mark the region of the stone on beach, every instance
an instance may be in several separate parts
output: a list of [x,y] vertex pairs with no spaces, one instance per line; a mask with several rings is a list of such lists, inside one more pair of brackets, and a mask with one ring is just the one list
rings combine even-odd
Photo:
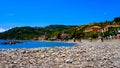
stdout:
[[120,68],[120,42],[88,42],[80,42],[82,43],[78,43],[77,46],[71,47],[60,47],[48,48],[44,48],[26,49],[16,49],[4,50],[0,50],[0,68],[6,68],[8,65],[8,68]]

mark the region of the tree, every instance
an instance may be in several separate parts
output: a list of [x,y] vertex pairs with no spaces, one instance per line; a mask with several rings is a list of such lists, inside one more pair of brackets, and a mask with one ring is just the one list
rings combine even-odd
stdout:
[[118,24],[120,24],[120,17],[116,17],[115,19],[114,17],[114,21]]

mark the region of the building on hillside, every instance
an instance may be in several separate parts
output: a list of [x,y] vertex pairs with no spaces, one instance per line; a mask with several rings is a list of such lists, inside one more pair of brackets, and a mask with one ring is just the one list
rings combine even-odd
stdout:
[[46,36],[45,35],[41,35],[42,36],[38,37],[38,40],[45,40],[46,38]]
[[50,37],[52,38],[48,39],[52,41],[57,40],[57,36],[53,36],[55,37]]
[[85,28],[84,32],[86,33],[94,31],[93,30],[93,29],[89,27],[87,28]]
[[119,38],[120,40],[120,31],[119,29],[117,34],[116,36],[118,40]]
[[61,36],[63,40],[67,40],[68,38],[68,34],[67,33],[63,33]]
[[117,39],[120,39],[120,33],[117,34]]
[[84,32],[101,32],[101,30],[102,30],[100,26],[94,26],[86,28]]
[[100,32],[101,31],[101,27],[99,26],[93,26],[91,27],[93,30],[93,32]]
[[111,29],[111,28],[115,28],[120,27],[120,25],[108,25],[103,28],[99,26],[95,26],[89,27],[84,30],[84,32],[105,32]]
[[102,31],[105,32],[111,29],[111,28],[115,28],[120,27],[120,25],[108,25],[104,27]]

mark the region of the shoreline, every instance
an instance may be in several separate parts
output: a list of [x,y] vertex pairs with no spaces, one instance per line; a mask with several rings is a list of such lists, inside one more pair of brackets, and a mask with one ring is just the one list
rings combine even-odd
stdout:
[[[0,48],[0,50],[17,50],[17,49],[43,49],[43,48],[54,48],[54,47],[71,47],[71,46],[75,46],[75,43],[72,43],[72,42],[67,42],[67,41],[39,41],[39,40],[36,41],[36,40],[29,40],[29,42],[36,42],[36,43],[43,42],[43,43],[50,44],[46,42],[57,43],[57,44],[53,44],[56,45],[56,46],[49,46],[47,47],[47,46],[44,46],[42,45],[41,46],[39,45],[39,47],[34,47],[33,48],[31,47],[29,48],[29,47],[25,47],[23,48],[23,47],[20,47],[20,48],[19,47],[11,48],[11,46],[13,45],[13,46],[17,46],[16,44],[9,45],[9,44],[8,45],[4,45],[2,44],[1,48]],[[59,43],[61,44],[60,46],[57,46],[57,44],[59,44]],[[5,46],[5,48],[2,48],[2,46]],[[29,46],[29,44],[24,44]],[[6,48],[10,46],[10,48]],[[24,41],[25,43],[26,41]],[[69,46],[69,44],[71,45]],[[63,43],[63,46],[62,43]],[[64,46],[64,45],[66,45]],[[28,40],[27,40],[28,41]],[[34,44],[33,44],[34,45]],[[42,46],[42,47],[41,47]]]
[[[60,43],[58,42],[63,43],[69,43],[74,45],[70,48],[74,47],[79,46],[85,45],[83,44],[90,43],[87,45],[93,44],[94,46],[94,43],[102,43],[100,44],[107,43],[111,43],[109,44],[115,43],[119,43],[120,39],[114,39],[108,40],[104,40],[104,42],[96,41],[96,39],[94,39],[95,41],[90,42],[90,40],[81,40],[81,41],[80,43],[77,39],[76,42],[71,41],[73,40],[63,41],[48,41],[46,40],[42,41],[38,40],[36,41],[39,42],[56,42]],[[13,50],[22,49],[38,49],[51,48],[55,48],[53,47],[37,47],[33,48],[13,48],[5,49],[7,48],[0,49],[1,50],[10,50],[15,49]],[[61,47],[56,46],[56,48],[61,48],[68,47],[70,46],[59,46]],[[35,41],[37,40],[24,40],[25,41]],[[22,40],[22,41],[23,41],[23,40]]]
[[45,48],[41,48],[23,49],[18,49],[4,50],[0,50],[0,68],[5,68],[7,63],[7,65],[8,67],[13,68],[13,67],[18,68],[49,68],[49,67],[54,68],[67,68],[65,67],[74,68],[80,68],[78,67],[85,68],[106,68],[115,67],[119,68],[120,66],[120,42],[88,42],[83,42],[81,43],[76,43],[80,45],[78,45],[73,47],[63,47]]

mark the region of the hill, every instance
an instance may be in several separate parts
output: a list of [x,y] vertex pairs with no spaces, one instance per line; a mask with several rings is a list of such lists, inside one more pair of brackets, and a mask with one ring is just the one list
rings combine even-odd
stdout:
[[31,27],[27,26],[23,27],[16,27],[9,30],[5,32],[1,33],[0,34],[0,39],[13,39],[28,40],[37,40],[39,39],[54,40],[52,39],[57,40],[66,40],[74,38],[78,39],[85,38],[98,38],[96,37],[101,36],[106,37],[110,35],[112,36],[117,34],[118,32],[119,29],[120,31],[120,17],[115,17],[113,21],[97,22],[92,23],[84,25],[78,26],[58,25],[51,25],[44,27]]
[[50,26],[42,27],[31,27],[27,26],[21,27],[16,27],[9,30],[5,32],[1,33],[0,34],[0,39],[18,39],[27,40],[32,39],[36,39],[40,36],[43,35],[47,35],[49,37],[53,32],[58,31],[63,31],[61,30],[72,28],[77,26],[73,26],[59,25],[48,25]]

